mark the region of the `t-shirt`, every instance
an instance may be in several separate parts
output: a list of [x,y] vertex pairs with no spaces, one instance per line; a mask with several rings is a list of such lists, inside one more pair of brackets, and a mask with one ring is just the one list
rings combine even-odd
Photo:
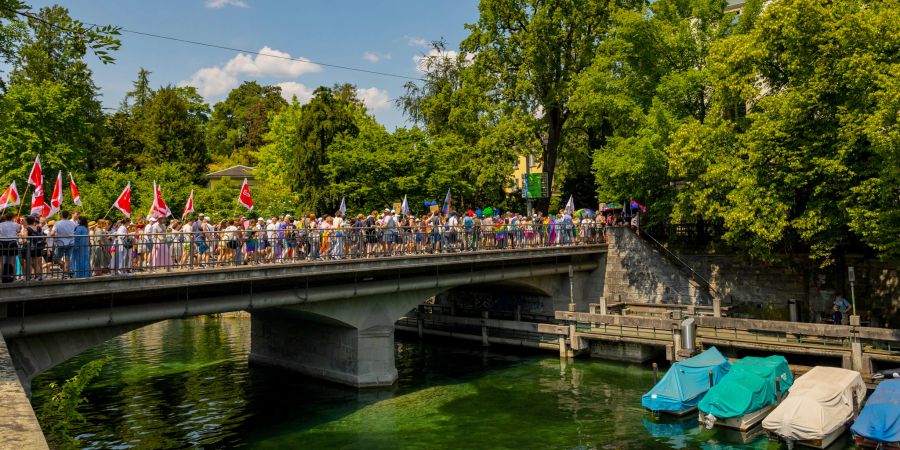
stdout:
[[70,220],[61,220],[54,225],[54,230],[57,244],[61,246],[69,246],[74,244],[74,239],[73,237],[75,233],[76,223]]
[[839,307],[841,313],[845,313],[849,310],[850,306],[850,303],[845,299],[841,297],[841,298],[836,299],[833,303],[835,305]]
[[12,240],[16,239],[19,228],[19,224],[13,221],[7,221],[0,223],[0,240]]

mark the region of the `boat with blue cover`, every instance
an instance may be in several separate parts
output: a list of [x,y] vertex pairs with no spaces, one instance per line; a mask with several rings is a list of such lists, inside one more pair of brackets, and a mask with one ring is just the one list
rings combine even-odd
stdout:
[[854,439],[858,445],[865,447],[871,447],[887,449],[900,449],[900,379],[891,379],[880,382],[868,400],[851,428]]
[[759,357],[749,356],[735,362],[726,376],[716,385],[712,387],[698,405],[700,412],[700,420],[709,428],[719,426],[744,431],[749,430],[762,421],[765,417],[780,401],[784,392],[793,384],[793,377],[786,358],[777,356]]
[[714,346],[704,352],[688,359],[674,363],[659,382],[641,398],[643,407],[654,412],[660,412],[679,416],[689,414],[695,411],[698,403],[710,388],[721,380],[728,372],[731,365],[728,359],[721,354]]

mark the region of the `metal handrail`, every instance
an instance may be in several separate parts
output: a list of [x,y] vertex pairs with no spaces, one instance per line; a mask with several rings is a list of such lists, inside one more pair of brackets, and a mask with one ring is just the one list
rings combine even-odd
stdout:
[[712,285],[707,279],[694,270],[691,266],[681,259],[678,255],[671,251],[664,245],[647,232],[645,228],[639,228],[641,232],[641,236],[648,238],[655,246],[661,249],[669,256],[679,263],[683,268],[688,270],[695,278],[702,280],[705,284],[705,288],[709,291],[712,296],[713,292],[720,300],[724,300],[724,296],[716,289]]
[[96,276],[126,277],[137,274],[236,266],[394,257],[417,255],[588,245],[606,242],[602,223],[565,228],[540,225],[519,224],[512,226],[425,226],[316,228],[267,230],[263,229],[215,229],[211,231],[147,233],[137,230],[122,234],[94,231],[89,235],[67,236],[24,236],[0,241],[0,262],[3,266],[3,282],[34,283],[49,279],[84,278]]

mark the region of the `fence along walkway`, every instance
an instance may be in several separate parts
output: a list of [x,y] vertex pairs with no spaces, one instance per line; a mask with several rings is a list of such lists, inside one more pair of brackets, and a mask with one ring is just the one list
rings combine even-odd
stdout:
[[33,283],[48,279],[85,278],[98,276],[121,277],[144,273],[152,273],[220,267],[360,259],[415,255],[587,245],[605,242],[604,225],[591,224],[567,228],[544,226],[462,227],[427,229],[423,227],[361,228],[261,231],[241,230],[221,230],[193,233],[137,233],[125,235],[102,233],[73,237],[73,245],[59,245],[59,240],[52,237],[23,237],[16,240],[16,246],[6,254],[3,283],[20,282]]
[[[842,358],[842,365],[869,375],[873,372],[873,363],[900,365],[900,330],[854,326],[819,324],[713,317],[695,316],[696,330],[695,343],[705,346],[719,346],[772,352]],[[574,347],[578,346],[577,339],[624,342],[680,348],[680,320],[652,317],[642,317],[557,311],[556,319],[565,321],[573,325],[570,329],[560,328],[560,332],[567,333]]]

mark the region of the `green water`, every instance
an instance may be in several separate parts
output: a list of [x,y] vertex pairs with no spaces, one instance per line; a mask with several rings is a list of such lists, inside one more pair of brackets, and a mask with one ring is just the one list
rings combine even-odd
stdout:
[[270,368],[248,367],[249,318],[200,318],[162,322],[122,336],[85,353],[33,381],[35,408],[46,400],[48,382],[68,378],[81,365],[107,354],[114,358],[85,393],[90,403],[83,410],[88,422],[81,429],[80,441],[88,448],[175,448],[202,447],[396,449],[476,448],[495,449],[684,448],[779,448],[760,437],[747,446],[718,431],[699,430],[696,420],[665,423],[654,421],[640,408],[640,396],[652,385],[652,373],[646,367],[586,360],[564,363],[551,353],[529,353],[495,347],[489,351],[457,342],[397,338],[396,347],[400,380],[392,390],[356,391]]

